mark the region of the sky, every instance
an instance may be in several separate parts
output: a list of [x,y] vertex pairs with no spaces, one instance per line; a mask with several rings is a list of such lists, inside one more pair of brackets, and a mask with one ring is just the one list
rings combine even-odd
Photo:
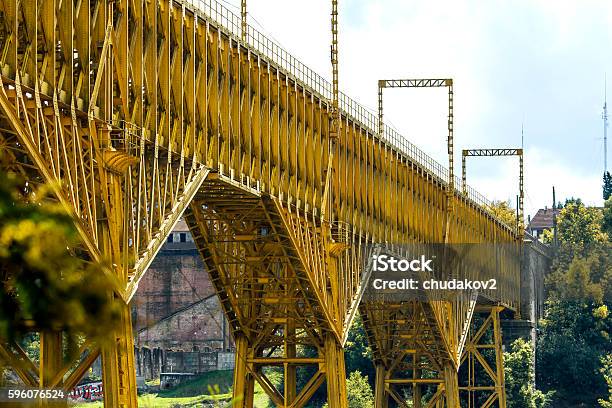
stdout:
[[[340,90],[374,112],[377,105],[377,80],[405,78],[454,78],[455,174],[461,173],[460,149],[521,147],[521,129],[524,128],[526,214],[534,215],[538,208],[552,205],[552,185],[556,190],[558,201],[577,196],[590,205],[602,205],[603,139],[602,111],[604,96],[604,80],[607,70],[612,101],[612,1],[606,0],[429,0],[339,0],[339,62]],[[275,41],[310,68],[327,78],[332,77],[329,57],[331,1],[327,0],[247,0],[249,23]],[[447,94],[445,89],[388,89],[384,95],[385,121],[439,162],[447,166],[446,145]],[[467,182],[489,199],[514,201],[518,191],[518,157],[502,158],[467,158]],[[219,0],[239,15],[239,0]]]

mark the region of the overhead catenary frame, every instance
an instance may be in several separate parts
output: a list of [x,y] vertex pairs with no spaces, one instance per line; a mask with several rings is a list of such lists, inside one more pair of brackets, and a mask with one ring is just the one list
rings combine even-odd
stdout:
[[523,148],[499,148],[497,149],[466,149],[462,150],[462,193],[467,196],[466,168],[466,159],[468,156],[479,157],[519,156],[519,189],[518,212],[517,233],[520,235],[524,229],[524,171]]
[[447,220],[444,234],[445,242],[449,235],[450,217],[453,208],[454,186],[454,143],[453,138],[454,130],[453,113],[454,109],[453,104],[454,97],[453,84],[453,80],[449,78],[445,79],[402,79],[378,80],[378,133],[382,139],[384,135],[383,108],[383,88],[427,88],[448,87],[448,117],[447,121],[448,135],[447,139],[448,161],[447,207]]

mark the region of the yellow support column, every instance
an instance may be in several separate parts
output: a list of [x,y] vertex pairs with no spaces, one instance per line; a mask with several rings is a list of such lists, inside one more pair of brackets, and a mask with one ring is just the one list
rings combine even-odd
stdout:
[[324,356],[327,381],[328,408],[348,408],[347,402],[346,379],[344,358],[344,354],[341,346],[336,338],[333,334],[329,333],[325,335],[324,346]]
[[444,382],[445,386],[446,406],[448,408],[460,408],[459,401],[459,397],[458,380],[457,371],[451,363],[447,363],[444,367]]
[[[413,387],[413,408],[421,408],[422,406],[421,402],[422,396],[422,389],[420,384],[414,382]],[[420,377],[421,379],[421,370],[417,368],[417,364],[415,363],[415,378],[419,379]],[[415,355],[415,361],[416,363],[418,361]]]
[[384,365],[381,363],[376,364],[375,392],[375,408],[388,408],[388,396],[385,390],[385,381],[386,371]]
[[[284,363],[285,376],[284,387],[285,403],[288,407],[293,403],[297,396],[297,367],[292,364]],[[292,338],[295,336],[295,325],[291,318],[287,325],[285,346],[286,352],[286,358],[297,358],[296,345]]]
[[504,309],[501,307],[495,307],[492,311],[492,315],[494,335],[494,341],[496,357],[496,382],[495,386],[498,397],[499,408],[506,408],[505,378],[503,357],[502,338],[500,320],[500,312]]
[[[63,361],[62,333],[57,331],[51,332],[40,332],[40,355],[39,378],[41,389],[56,388],[61,388],[61,383],[52,388],[51,384],[58,372],[62,369]],[[60,401],[48,400],[42,399],[39,406],[44,407],[52,407],[57,408],[67,406],[67,400]]]
[[102,361],[104,392],[104,404],[105,408],[137,408],[136,373],[134,361],[134,350],[133,337],[130,308],[128,304],[122,304],[121,317],[121,321],[116,330],[113,340],[109,344],[104,346],[102,352]]
[[242,334],[237,334],[235,341],[236,350],[235,359],[234,377],[233,388],[233,395],[232,404],[233,408],[249,408],[253,407],[254,379],[248,369],[249,347],[247,337]]

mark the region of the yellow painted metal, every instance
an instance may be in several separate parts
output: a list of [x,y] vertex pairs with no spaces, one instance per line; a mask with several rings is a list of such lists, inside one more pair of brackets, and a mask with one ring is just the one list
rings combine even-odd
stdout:
[[247,31],[248,27],[247,20],[247,4],[246,0],[241,0],[241,37],[243,42],[247,42]]
[[[479,314],[482,320],[478,325],[474,323],[470,329],[469,339],[461,359],[461,368],[467,370],[467,383],[460,385],[459,390],[467,401],[469,408],[488,408],[494,406],[500,408],[506,408],[506,397],[504,373],[500,315],[504,308],[497,306],[486,306],[480,307]],[[476,399],[477,395],[483,398]]]
[[462,150],[462,191],[464,195],[467,195],[467,187],[466,158],[470,156],[479,157],[519,156],[519,195],[518,206],[517,235],[522,238],[525,227],[524,224],[524,168],[523,149],[501,148],[503,149],[466,149]]
[[[45,389],[53,388],[52,382],[57,373],[62,369],[63,363],[63,355],[62,332],[55,332],[45,331],[40,333],[39,378],[39,382],[40,388]],[[40,407],[67,407],[67,401],[40,400]]]
[[[404,400],[398,386],[412,385],[413,405],[420,403],[423,384],[421,366],[424,362],[415,360],[414,356],[425,359],[430,371],[436,372],[445,379],[434,394],[427,406],[458,406],[457,374],[472,320],[479,298],[476,293],[466,295],[462,294],[453,298],[431,299],[427,302],[399,302],[394,304],[365,301],[360,307],[364,322],[377,364],[386,373],[385,392],[377,390],[377,404],[382,406],[390,396],[399,405],[409,405]],[[466,194],[462,197],[454,188],[453,161],[453,92],[451,80],[439,79],[404,79],[400,80],[381,80],[378,84],[378,133],[381,138],[387,135],[389,131],[383,124],[383,88],[447,87],[449,91],[448,138],[449,169],[447,182],[431,188],[432,182],[427,172],[422,173],[416,168],[416,175],[423,174],[424,181],[417,178],[414,182],[413,201],[408,203],[410,207],[416,207],[415,221],[422,230],[393,241],[385,241],[392,249],[394,244],[423,243],[492,243],[520,245],[507,227],[504,234],[488,229],[489,225],[472,218],[465,210],[465,199],[469,202],[473,195]],[[501,270],[491,263],[484,262],[484,268],[493,276],[505,276],[510,284],[497,294],[493,302],[500,302],[516,309],[518,296],[518,260],[505,259]],[[432,217],[432,205],[438,206],[440,212]],[[405,377],[405,372],[412,372],[411,376]],[[459,264],[457,271],[462,270]]]
[[448,362],[444,367],[444,386],[445,390],[444,392],[446,403],[446,408],[460,408],[459,393],[458,383],[457,368]]
[[444,243],[449,242],[450,229],[450,221],[453,208],[455,189],[454,162],[454,104],[453,79],[396,79],[392,80],[378,80],[378,125],[379,137],[383,138],[385,129],[383,119],[383,89],[388,88],[431,88],[446,87],[448,90],[448,105],[447,128],[448,132],[447,141],[448,167],[448,175],[446,187],[447,192],[446,215],[446,220],[444,232]]
[[[379,133],[375,118],[339,91],[337,61],[337,1],[332,2],[332,42],[333,82],[329,84],[279,48],[215,1],[129,0],[98,0],[78,2],[55,0],[9,1],[0,2],[0,167],[21,173],[32,186],[51,182],[56,197],[73,217],[83,243],[83,258],[110,261],[105,273],[115,281],[114,295],[128,303],[137,289],[138,282],[179,217],[185,217],[215,287],[238,347],[234,392],[245,397],[234,406],[252,406],[252,387],[256,380],[279,406],[302,407],[327,379],[330,407],[347,406],[342,346],[360,300],[363,267],[369,246],[372,242],[514,242],[514,233],[490,214],[480,201],[456,193],[450,173],[386,127]],[[405,345],[389,334],[369,332],[377,361],[384,365],[388,380],[408,356],[394,355],[396,346],[417,350],[424,363],[432,367],[448,361],[450,336],[437,329],[444,304],[401,305],[396,312],[369,308],[365,320],[382,319],[380,330],[392,333],[402,314],[412,316],[417,341],[405,339]],[[136,407],[132,328],[128,304],[123,305],[120,326],[102,351],[106,407]],[[0,357],[10,363],[24,382],[39,385],[37,370],[14,348],[0,347]],[[93,344],[90,353],[71,374],[64,366],[55,376],[54,383],[74,384],[98,352]],[[302,389],[294,388],[295,371],[301,366],[313,366],[314,374]],[[277,391],[262,368],[283,370],[287,388]],[[510,284],[496,299],[512,307],[518,302]],[[509,265],[498,277],[512,283],[518,276]],[[435,394],[434,404],[444,398],[442,386]],[[397,394],[390,382],[388,396]]]

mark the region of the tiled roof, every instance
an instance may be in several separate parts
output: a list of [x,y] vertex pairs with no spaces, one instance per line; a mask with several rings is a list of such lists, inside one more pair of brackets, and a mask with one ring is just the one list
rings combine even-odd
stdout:
[[545,208],[547,209],[539,209],[535,216],[531,220],[528,226],[528,230],[536,230],[549,229],[553,227],[553,214],[559,215],[560,209]]

